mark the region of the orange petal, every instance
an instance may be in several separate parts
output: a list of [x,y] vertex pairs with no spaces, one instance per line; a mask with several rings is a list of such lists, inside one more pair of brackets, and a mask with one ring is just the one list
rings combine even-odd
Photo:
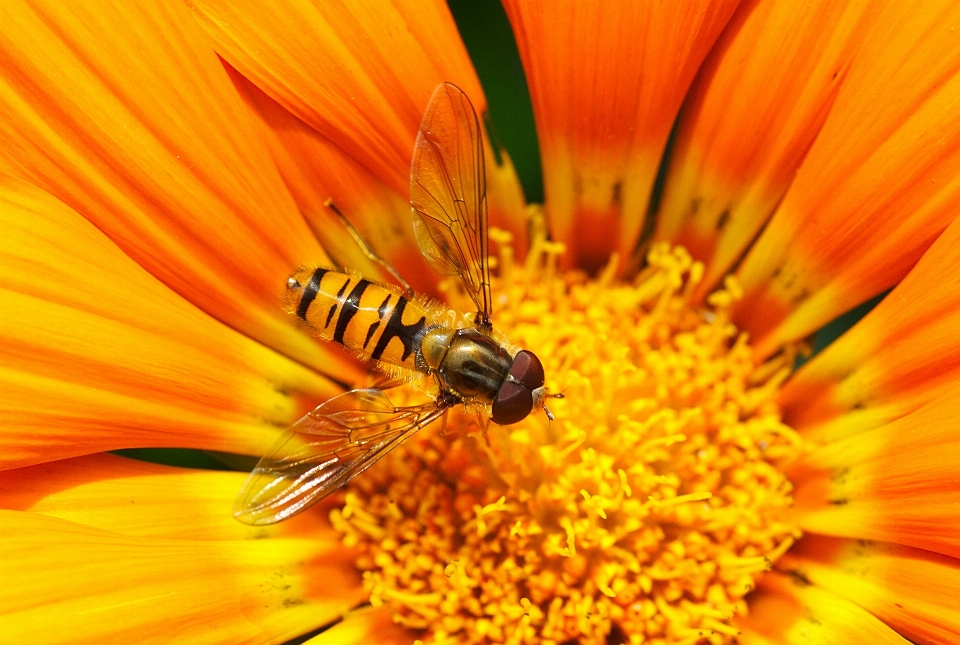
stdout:
[[737,273],[746,295],[735,315],[735,322],[752,333],[754,346],[760,356],[774,352],[783,343],[806,336],[830,320],[900,281],[956,215],[960,192],[960,102],[960,44],[954,27],[960,20],[960,4],[947,0],[916,6],[893,2],[881,15],[847,74],[830,114],[780,206]]
[[0,254],[4,268],[0,283],[4,315],[0,317],[0,386],[3,392],[0,463],[7,468],[124,447],[175,446],[261,454],[270,446],[278,431],[294,422],[306,409],[341,390],[336,384],[209,317],[154,278],[122,252],[92,224],[44,192],[8,177],[0,177]]
[[278,305],[284,282],[299,264],[325,261],[325,256],[297,209],[255,128],[207,40],[181,3],[119,3],[112,6],[51,3],[33,9],[6,3],[0,47],[0,112],[0,168],[39,186],[87,217],[148,271],[202,309],[247,334],[314,366],[325,366],[326,354]]
[[770,573],[763,577],[759,592],[750,599],[750,615],[737,622],[745,631],[738,640],[745,645],[760,643],[775,643],[779,645],[809,645],[813,643],[860,643],[909,645],[907,641],[873,615],[853,603],[822,589],[804,584],[780,574]]
[[390,611],[385,608],[366,607],[349,613],[337,624],[315,637],[307,641],[304,645],[366,645],[373,642],[379,645],[406,645],[414,641],[414,632],[404,629],[393,622]]
[[817,536],[806,536],[797,546],[777,562],[779,568],[859,605],[914,642],[923,643],[953,643],[960,627],[960,611],[956,602],[960,595],[960,561],[925,551],[887,543],[841,540]]
[[130,536],[195,540],[237,540],[273,537],[311,537],[333,542],[338,537],[325,519],[325,508],[305,513],[287,522],[270,527],[254,528],[239,522],[232,517],[232,505],[246,478],[246,473],[175,468],[107,454],[97,454],[0,472],[0,508],[34,512]]
[[334,264],[360,271],[366,277],[384,282],[396,282],[380,265],[367,257],[328,205],[331,200],[379,256],[390,262],[416,290],[436,296],[437,279],[424,261],[413,233],[410,202],[390,189],[355,160],[348,156],[328,139],[293,115],[232,68],[225,64],[232,80],[253,111],[254,117],[265,124],[264,135],[277,165],[299,208]]
[[957,280],[957,268],[960,264],[960,223],[958,219],[944,232],[900,284],[848,332],[803,366],[783,388],[781,398],[785,421],[814,441],[831,441],[881,425],[911,412],[954,387],[960,378],[960,293]]
[[960,487],[956,481],[960,468],[960,387],[956,387],[914,412],[886,425],[821,447],[803,458],[792,470],[790,478],[795,484],[793,518],[804,530],[833,536],[890,541],[960,558]]
[[130,537],[39,514],[2,510],[0,514],[0,539],[5,547],[0,566],[4,582],[0,591],[4,639],[10,643],[99,642],[254,643],[277,643],[307,632],[337,618],[362,599],[364,594],[359,580],[338,544],[314,539],[273,539],[238,541],[188,541]]
[[636,245],[661,156],[680,104],[698,69],[736,7],[738,1],[585,3],[548,1],[532,2],[511,0],[503,3],[513,28],[530,88],[543,162],[545,198],[554,236],[568,246],[567,262],[592,271],[605,264],[613,250],[627,258]]
[[[486,100],[445,2],[405,0],[387,3],[370,0],[345,5],[294,0],[282,2],[240,3],[217,0],[190,0],[197,18],[210,35],[220,56],[277,102],[361,164],[406,202],[409,196],[409,174],[414,141],[424,110],[435,87],[445,80],[459,85],[471,98],[478,113],[486,113]],[[488,186],[492,222],[519,235],[526,231],[522,192],[508,158],[497,168],[488,142],[487,148]]]
[[872,17],[875,5],[816,2],[799,6],[792,0],[775,0],[771,2],[741,4],[699,74],[684,105],[671,152],[655,239],[662,239],[684,245],[698,259],[706,263],[706,274],[698,289],[700,297],[713,288],[751,242],[783,196],[824,121]]

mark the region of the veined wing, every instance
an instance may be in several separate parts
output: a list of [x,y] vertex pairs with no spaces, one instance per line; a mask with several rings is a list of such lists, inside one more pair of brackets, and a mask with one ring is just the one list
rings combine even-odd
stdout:
[[411,169],[411,204],[414,210],[413,221],[415,233],[422,253],[434,271],[441,275],[458,275],[477,308],[477,325],[482,329],[490,329],[491,301],[488,259],[488,223],[485,168],[482,136],[475,110],[464,92],[451,83],[443,83],[436,89],[425,112],[415,144]]
[[359,474],[420,429],[445,414],[447,406],[433,402],[421,405],[397,408],[379,389],[362,389],[348,392],[328,400],[296,422],[258,463],[238,495],[233,514],[239,520],[252,525],[268,525],[284,520],[301,512],[322,499]]

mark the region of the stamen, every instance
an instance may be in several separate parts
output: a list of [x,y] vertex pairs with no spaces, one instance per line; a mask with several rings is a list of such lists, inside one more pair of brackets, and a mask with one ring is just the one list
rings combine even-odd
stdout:
[[[424,641],[433,643],[566,642],[603,645],[611,633],[625,634],[629,642],[729,644],[739,635],[730,622],[748,609],[744,598],[801,534],[785,520],[792,487],[780,470],[803,448],[800,436],[781,422],[775,396],[801,348],[794,348],[758,366],[746,337],[730,323],[729,308],[742,294],[732,278],[701,307],[691,301],[704,270],[684,249],[655,244],[641,273],[631,284],[616,283],[616,257],[596,279],[557,269],[562,247],[537,235],[523,264],[516,261],[507,232],[489,231],[498,249],[494,323],[515,345],[535,350],[545,365],[548,389],[565,391],[566,397],[551,395],[551,409],[510,427],[490,425],[485,432],[475,431],[474,411],[451,411],[445,434],[429,427],[349,484],[344,507],[330,516],[348,545],[356,547],[372,603],[388,606],[398,624],[427,632]],[[451,303],[469,311],[469,302]],[[390,399],[403,397],[399,387]]]

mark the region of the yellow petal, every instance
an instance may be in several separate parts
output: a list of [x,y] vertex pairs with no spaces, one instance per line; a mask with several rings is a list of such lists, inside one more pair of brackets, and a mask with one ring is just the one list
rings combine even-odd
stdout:
[[34,513],[1,510],[0,533],[4,551],[0,569],[4,582],[0,591],[4,640],[11,643],[114,642],[161,643],[277,643],[307,632],[335,619],[354,605],[364,596],[360,581],[338,544],[314,539],[281,539],[203,542],[130,537]]
[[209,317],[138,266],[87,220],[40,190],[8,177],[0,177],[0,254],[4,269],[0,282],[3,313],[0,317],[0,385],[3,392],[0,462],[7,468],[118,448],[173,446],[261,454],[270,446],[278,431],[293,423],[305,410],[339,391],[341,387]]
[[130,536],[194,540],[236,540],[284,536],[312,537],[334,542],[337,538],[326,519],[326,508],[318,508],[281,524],[264,528],[253,528],[234,520],[231,509],[247,475],[239,472],[221,472],[169,467],[107,454],[97,454],[0,472],[0,508],[38,513]]
[[349,613],[337,624],[305,643],[305,645],[366,645],[372,643],[379,645],[407,645],[413,641],[416,632],[404,629],[393,622],[390,611],[384,607],[378,608],[367,607]]
[[950,0],[914,5],[893,2],[877,21],[847,75],[830,114],[777,211],[736,273],[746,295],[734,315],[735,323],[750,332],[758,355],[773,353],[782,343],[806,336],[833,318],[899,282],[956,215],[960,191],[960,121],[953,116],[960,112],[960,41],[956,36],[960,5]]
[[228,65],[227,72],[255,115],[266,126],[264,135],[278,167],[298,206],[320,242],[336,265],[358,270],[367,278],[384,282],[395,282],[394,278],[379,265],[367,257],[328,205],[329,200],[342,212],[378,256],[390,262],[417,291],[437,296],[437,278],[423,259],[413,232],[409,199],[394,192],[359,163],[334,145],[331,141],[296,117]]
[[695,80],[679,120],[668,167],[655,238],[681,244],[706,265],[705,277],[697,289],[700,297],[710,291],[743,253],[784,195],[824,121],[876,10],[876,4],[821,1],[799,5],[792,0],[775,0],[771,2],[741,4]]
[[956,602],[960,595],[960,561],[925,551],[888,543],[844,540],[807,535],[798,545],[777,562],[778,568],[857,604],[914,642],[923,643],[950,643],[955,639],[960,621],[960,611]]
[[773,643],[780,645],[799,645],[847,643],[857,643],[909,645],[907,641],[873,615],[851,602],[824,590],[804,584],[780,574],[770,573],[763,578],[759,592],[750,600],[750,615],[738,622],[745,632],[738,639],[745,645]]
[[118,3],[111,4],[50,3],[32,7],[4,2],[0,40],[0,168],[42,188],[87,217],[132,258],[181,295],[234,328],[314,366],[324,365],[324,353],[277,304],[285,280],[300,264],[322,262],[326,257],[304,222],[219,61],[185,7],[179,3]]
[[855,326],[801,368],[784,387],[780,396],[786,422],[811,440],[828,442],[876,427],[909,413],[953,388],[960,379],[960,286],[956,267],[960,266],[960,223],[958,219],[945,231],[901,283]]
[[680,104],[699,67],[735,9],[737,1],[691,2],[639,2],[587,3],[547,1],[525,2],[512,0],[504,4],[514,32],[530,88],[543,165],[546,206],[554,235],[570,249],[565,259],[569,264],[593,271],[605,264],[614,250],[626,258],[635,248],[661,156]]
[[[486,112],[486,100],[445,2],[404,0],[386,3],[369,0],[340,4],[294,0],[278,2],[224,2],[220,0],[191,0],[195,15],[210,36],[220,56],[273,99],[365,167],[404,201],[409,198],[409,170],[415,138],[424,111],[435,87],[446,80],[465,90],[480,115]],[[501,167],[495,166],[490,143],[486,144],[491,222],[521,235],[525,232],[522,192],[508,158]]]
[[795,483],[793,518],[804,530],[833,536],[890,541],[960,558],[960,489],[957,478],[960,466],[960,387],[955,386],[952,390],[908,415],[886,425],[821,447],[800,460],[792,470],[790,479]]

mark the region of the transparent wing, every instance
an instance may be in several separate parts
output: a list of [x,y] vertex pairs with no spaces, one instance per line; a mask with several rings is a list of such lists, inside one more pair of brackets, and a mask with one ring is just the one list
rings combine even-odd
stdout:
[[447,408],[435,402],[417,406],[396,408],[379,389],[363,389],[348,392],[333,398],[314,409],[293,425],[258,463],[238,495],[233,514],[238,520],[253,525],[268,525],[292,517],[319,501],[362,472],[407,438],[445,413]]
[[488,252],[488,223],[485,169],[482,136],[476,113],[466,94],[452,83],[443,83],[436,89],[425,112],[415,144],[411,170],[411,200],[414,230],[422,253],[434,271],[441,275],[458,275],[477,308],[477,326],[490,328],[491,304]]

